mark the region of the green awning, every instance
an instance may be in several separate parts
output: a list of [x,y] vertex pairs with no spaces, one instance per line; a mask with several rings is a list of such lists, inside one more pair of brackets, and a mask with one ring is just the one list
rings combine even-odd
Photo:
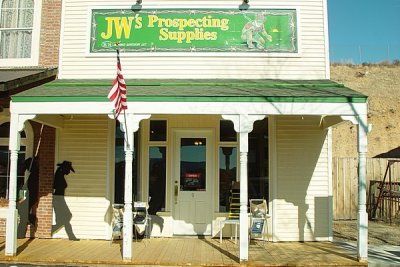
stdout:
[[[327,80],[208,80],[127,80],[127,96],[128,102],[298,102],[331,103],[363,103],[367,102],[367,96],[347,88],[343,85]],[[39,86],[23,92],[12,97],[12,102],[102,102],[109,101],[107,96],[113,82],[112,80],[56,80],[56,81]]]

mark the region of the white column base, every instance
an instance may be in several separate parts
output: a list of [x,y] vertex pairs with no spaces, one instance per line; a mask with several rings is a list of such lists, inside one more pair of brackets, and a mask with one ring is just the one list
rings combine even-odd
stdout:
[[358,215],[358,235],[357,248],[358,260],[364,262],[364,261],[368,261],[368,213],[366,212],[360,212],[359,210]]
[[8,256],[15,256],[17,251],[17,227],[18,211],[16,208],[12,208],[10,207],[8,211],[7,219],[6,224],[6,238],[5,255]]
[[132,205],[127,205],[126,203],[124,213],[123,239],[123,260],[131,260],[132,258],[132,250],[133,230],[133,224]]

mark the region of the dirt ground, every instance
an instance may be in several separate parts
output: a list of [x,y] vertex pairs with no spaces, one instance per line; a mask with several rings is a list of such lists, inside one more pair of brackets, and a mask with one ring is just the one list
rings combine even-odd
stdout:
[[[378,221],[368,221],[368,238],[369,244],[380,244],[393,245],[400,246],[400,224],[390,224]],[[334,221],[333,231],[334,237],[334,241],[357,241],[357,220],[347,220],[345,221]]]

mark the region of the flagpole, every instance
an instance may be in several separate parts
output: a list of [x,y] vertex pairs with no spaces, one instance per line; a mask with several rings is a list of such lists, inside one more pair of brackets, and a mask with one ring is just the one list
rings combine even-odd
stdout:
[[125,136],[126,140],[127,148],[130,149],[130,145],[128,135],[127,131],[128,133],[128,131],[126,119],[126,112],[124,108],[124,116],[125,132]]
[[[127,131],[128,131],[126,119],[126,108],[127,107],[123,108],[124,114],[124,120],[125,132],[124,136],[126,145],[127,145],[127,149],[130,149],[130,146],[129,139]],[[115,45],[116,45],[117,59],[117,65],[120,72],[122,72],[122,69],[120,61],[119,52],[119,42],[116,42]],[[120,106],[118,108],[116,107],[115,111],[114,118],[117,119],[120,113]],[[125,88],[126,88],[126,84],[125,84]],[[119,77],[116,78],[119,79]],[[119,101],[121,101],[120,98]],[[120,103],[118,104],[120,105]],[[125,80],[124,82],[125,83]]]
[[[124,110],[124,116],[125,132],[125,136],[126,140],[127,148],[130,149],[130,144],[128,135],[127,131],[128,132],[127,124],[126,119],[126,111],[124,108],[123,112]],[[116,45],[117,55],[119,59],[119,46],[118,48],[119,42],[117,42]],[[122,68],[121,69],[122,71]]]

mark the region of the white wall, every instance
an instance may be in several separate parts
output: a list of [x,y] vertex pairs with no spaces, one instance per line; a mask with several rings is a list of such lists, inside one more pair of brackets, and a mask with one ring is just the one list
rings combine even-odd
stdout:
[[277,152],[276,159],[276,194],[273,214],[274,226],[274,241],[303,241],[328,240],[329,230],[329,193],[328,150],[327,131],[320,128],[320,117],[285,116],[276,118],[276,148]]
[[[254,7],[277,8],[297,8],[298,24],[299,54],[284,56],[278,54],[220,53],[140,53],[122,54],[121,59],[125,79],[161,79],[166,78],[189,79],[193,78],[204,79],[214,79],[218,78],[231,79],[247,79],[251,78],[276,79],[324,79],[329,77],[325,38],[324,0],[263,1],[253,0],[250,5]],[[90,8],[130,8],[135,1],[123,1],[113,2],[102,0],[64,0],[61,45],[60,73],[58,78],[65,79],[111,79],[115,77],[116,62],[115,55],[111,54],[103,55],[89,54],[90,14]],[[143,1],[143,6],[177,7],[181,6],[210,8],[223,7],[238,7],[241,1],[168,1],[152,0],[154,1]]]
[[[77,238],[102,239],[106,239],[109,232],[109,215],[108,210],[111,202],[108,189],[109,185],[108,181],[108,177],[110,170],[108,163],[109,150],[108,146],[109,120],[107,116],[95,116],[76,115],[65,118],[64,127],[57,132],[57,136],[58,142],[56,159],[58,164],[65,160],[71,161],[75,172],[65,176],[68,184],[65,194],[65,201],[72,214],[71,221],[73,232]],[[54,237],[66,238],[67,236],[63,229],[55,233]]]

